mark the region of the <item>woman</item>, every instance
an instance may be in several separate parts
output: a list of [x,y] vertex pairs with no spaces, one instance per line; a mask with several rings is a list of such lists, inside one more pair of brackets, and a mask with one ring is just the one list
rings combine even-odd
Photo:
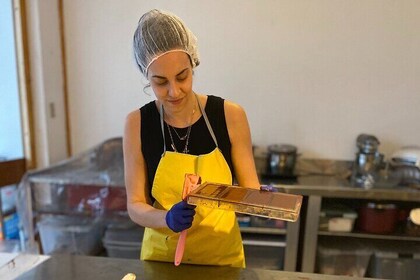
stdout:
[[138,224],[146,227],[142,246],[141,259],[173,262],[179,232],[188,229],[183,263],[245,267],[243,247],[239,229],[234,212],[217,210],[199,206],[195,208],[182,201],[182,190],[185,173],[199,174],[203,181],[232,184],[234,175],[239,185],[254,188],[260,188],[253,158],[250,131],[245,112],[240,106],[222,98],[195,93],[192,88],[193,70],[199,63],[195,37],[179,18],[172,14],[156,10],[152,10],[141,17],[134,35],[134,52],[136,61],[143,75],[147,78],[156,97],[156,100],[129,114],[126,119],[124,138],[125,177],[128,201],[128,212],[132,220]]

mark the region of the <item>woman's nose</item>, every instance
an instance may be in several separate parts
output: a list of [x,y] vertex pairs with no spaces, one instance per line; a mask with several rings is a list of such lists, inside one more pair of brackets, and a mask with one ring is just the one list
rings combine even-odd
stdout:
[[173,83],[169,83],[169,85],[168,94],[172,97],[177,97],[180,93],[179,87],[178,87],[176,83],[172,82]]

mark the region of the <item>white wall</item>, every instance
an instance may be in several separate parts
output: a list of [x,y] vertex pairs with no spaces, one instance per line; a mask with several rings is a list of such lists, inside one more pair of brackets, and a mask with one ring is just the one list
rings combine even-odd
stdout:
[[60,43],[60,34],[58,0],[26,0],[26,4],[28,29],[29,57],[31,80],[31,88],[33,104],[35,145],[37,167],[41,168],[64,159],[68,156],[66,147],[67,147],[65,122],[64,99],[62,54]]
[[153,99],[143,93],[141,75],[135,67],[132,58],[131,40],[139,18],[145,12],[153,8],[169,10],[179,15],[198,37],[201,65],[196,69],[195,88],[198,92],[219,95],[242,105],[247,111],[255,144],[287,143],[296,144],[304,157],[354,159],[355,139],[359,133],[372,133],[381,140],[380,150],[387,155],[402,145],[420,144],[420,2],[415,0],[293,1],[267,0],[188,1],[90,0],[66,0],[64,4],[65,27],[72,144],[74,154],[82,151],[108,138],[122,135],[125,114]]

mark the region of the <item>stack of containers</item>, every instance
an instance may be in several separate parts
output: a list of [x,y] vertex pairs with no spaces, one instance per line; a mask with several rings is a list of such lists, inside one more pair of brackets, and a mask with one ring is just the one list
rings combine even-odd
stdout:
[[345,248],[346,246],[335,247],[331,247],[327,245],[322,246],[318,246],[317,264],[318,268],[318,273],[334,275],[342,275],[358,277],[364,277],[368,266],[371,255],[371,251],[365,249],[361,249]]
[[43,253],[45,254],[64,253],[80,255],[95,255],[102,250],[101,239],[103,232],[103,225],[101,221],[96,218],[59,215],[43,215],[37,225],[39,230]]
[[404,254],[400,254],[393,252],[383,252],[379,251],[375,252],[371,260],[366,276],[371,277],[389,279],[405,280],[416,279],[420,273],[420,253]]
[[124,223],[109,224],[105,232],[104,237],[102,240],[104,246],[107,252],[108,257],[122,258],[133,259],[140,259],[140,251],[144,232],[144,228],[132,222],[128,221]]

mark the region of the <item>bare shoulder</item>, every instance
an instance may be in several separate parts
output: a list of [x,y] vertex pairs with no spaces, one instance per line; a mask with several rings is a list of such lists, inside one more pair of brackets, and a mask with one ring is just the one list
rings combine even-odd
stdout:
[[246,119],[246,114],[244,109],[238,104],[228,100],[224,100],[224,108],[225,112],[226,120],[229,123],[227,124],[232,123],[240,121],[245,121]]
[[141,115],[139,109],[138,109],[129,113],[126,117],[125,122],[125,126],[124,133],[127,137],[127,134],[134,133],[138,133],[140,129],[140,123]]
[[241,141],[245,138],[249,137],[249,127],[247,118],[245,110],[239,104],[226,100],[225,99],[224,106],[226,123],[230,139],[232,143],[236,143]]
[[126,117],[126,124],[139,123],[140,119],[140,115],[139,109],[138,109],[131,111]]
[[133,145],[135,146],[139,143],[140,139],[139,134],[140,136],[140,127],[141,121],[140,123],[141,115],[139,109],[138,109],[131,112],[126,116],[124,130],[124,144],[125,146],[129,146]]

